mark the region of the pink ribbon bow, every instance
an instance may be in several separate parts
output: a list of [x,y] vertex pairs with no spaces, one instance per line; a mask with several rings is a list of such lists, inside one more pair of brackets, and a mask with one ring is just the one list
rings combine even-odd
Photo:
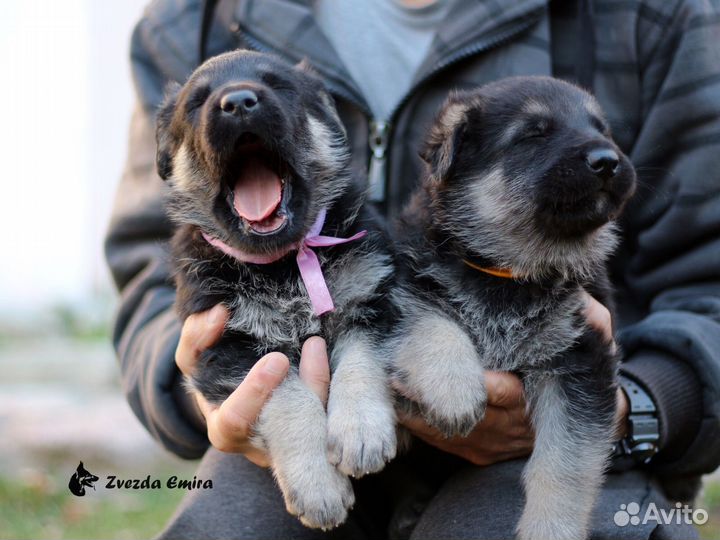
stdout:
[[[326,216],[326,209],[322,208],[319,213],[315,222],[307,234],[297,247],[298,250],[296,260],[302,279],[308,293],[315,315],[319,316],[334,309],[334,304],[323,275],[319,260],[312,247],[326,247],[350,242],[361,238],[368,233],[365,229],[348,238],[340,238],[320,235]],[[230,246],[218,239],[211,237],[203,232],[202,234],[206,241],[224,253],[244,263],[261,264],[269,264],[278,260],[292,250],[295,246],[277,255],[270,256],[252,255]]]

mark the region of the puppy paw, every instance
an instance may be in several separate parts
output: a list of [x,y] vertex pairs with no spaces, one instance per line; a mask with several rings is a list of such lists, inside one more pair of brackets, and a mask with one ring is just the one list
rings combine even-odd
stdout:
[[567,523],[561,522],[557,519],[550,520],[536,516],[531,520],[524,514],[517,526],[516,534],[516,540],[583,540],[588,538],[586,527],[578,523],[574,523],[572,519]]
[[482,419],[485,413],[487,402],[487,397],[482,375],[474,377],[469,376],[464,379],[457,379],[438,386],[435,391],[422,393],[418,396],[418,404],[422,415],[429,425],[437,429],[444,437],[467,436]]
[[396,347],[391,358],[391,382],[395,390],[410,401],[415,402],[425,419],[447,437],[469,433],[484,415],[486,402],[483,363],[478,354],[476,345],[467,333],[454,321],[439,313],[428,312],[416,317],[406,332],[406,336]]
[[440,408],[434,407],[430,408],[423,404],[420,405],[423,417],[430,426],[438,430],[445,438],[460,437],[467,437],[484,416],[486,408],[486,399],[463,403],[459,403],[453,408]]
[[386,463],[395,457],[397,449],[397,442],[394,411],[390,405],[384,406],[380,404],[374,406],[360,407],[353,412],[336,410],[330,413],[328,421],[328,460],[343,473],[355,477],[380,471]]
[[347,477],[328,464],[323,472],[316,471],[312,474],[307,475],[308,481],[307,485],[298,485],[288,486],[283,492],[287,511],[291,514],[297,516],[305,526],[325,530],[331,529],[340,525],[346,520],[349,509],[353,506],[355,499],[351,483]]

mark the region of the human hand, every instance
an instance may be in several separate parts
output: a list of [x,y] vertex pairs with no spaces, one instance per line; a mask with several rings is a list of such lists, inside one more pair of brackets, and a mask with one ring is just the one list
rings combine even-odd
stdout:
[[[242,382],[228,398],[220,405],[211,404],[199,394],[195,394],[198,407],[206,420],[209,440],[214,447],[223,452],[240,453],[256,465],[266,467],[271,464],[266,453],[254,447],[250,442],[253,425],[269,396],[285,377],[289,368],[289,360],[283,353],[271,352],[256,362]],[[229,315],[228,311],[221,303],[210,310],[192,315],[184,323],[176,353],[176,363],[183,374],[187,376],[192,373],[202,352],[218,341],[222,334]],[[300,379],[326,404],[330,378],[328,359],[325,342],[322,338],[315,336],[304,341],[299,368]]]
[[454,437],[447,439],[437,430],[429,425],[420,417],[401,414],[399,418],[401,424],[408,428],[412,434],[443,451],[459,456],[477,465],[486,465],[528,455],[533,449],[534,437],[527,414],[522,382],[517,376],[507,372],[486,371],[485,382],[487,393],[487,407],[484,417],[467,437]]
[[[612,318],[608,309],[586,292],[584,292],[585,300],[586,304],[584,312],[586,318],[591,327],[601,334],[605,338],[606,342],[610,343],[614,351],[618,350],[613,337]],[[622,389],[618,388],[617,393],[616,420],[616,427],[615,436],[617,440],[624,438],[627,433],[627,421],[630,410],[628,399],[625,393]]]
[[[466,438],[458,437],[446,439],[436,430],[428,425],[422,418],[406,415],[400,416],[400,422],[419,438],[444,451],[460,456],[477,465],[486,465],[528,455],[533,450],[534,436],[527,413],[522,384],[518,377],[510,373],[489,371],[485,373],[488,403],[484,418]],[[612,327],[612,320],[609,310],[589,294],[584,293],[586,306],[584,312],[590,326],[603,335],[607,341],[615,348]],[[617,428],[616,435],[618,439],[624,437],[629,409],[627,398],[622,390],[618,389],[616,422]]]

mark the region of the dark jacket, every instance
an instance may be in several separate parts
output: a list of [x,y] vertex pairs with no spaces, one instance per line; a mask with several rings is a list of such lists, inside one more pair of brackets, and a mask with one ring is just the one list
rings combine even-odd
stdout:
[[[607,114],[616,140],[637,166],[640,188],[623,221],[624,242],[611,264],[620,312],[618,335],[625,354],[623,371],[646,387],[660,410],[661,450],[650,465],[660,475],[686,481],[720,465],[720,46],[720,5],[712,0],[582,1],[579,15],[574,0],[524,0],[502,1],[458,1],[443,23],[409,93],[389,120],[390,129],[385,161],[387,199],[383,210],[394,216],[419,178],[418,145],[437,107],[450,89],[474,86],[506,76],[536,74],[553,75],[590,84]],[[174,294],[165,247],[172,228],[161,208],[163,184],[154,170],[154,116],[167,80],[183,81],[196,65],[202,6],[198,0],[158,0],[150,5],[132,35],[131,57],[138,102],[132,121],[128,164],[119,189],[106,246],[108,260],[122,297],[114,334],[125,390],[132,408],[151,433],[173,452],[188,458],[201,456],[208,444],[203,422],[179,385],[180,376],[173,361],[180,325],[172,309]],[[313,19],[310,0],[222,0],[217,6],[209,33],[208,54],[240,47],[276,52],[292,61],[309,58],[335,97],[354,147],[354,164],[363,171],[369,163],[369,111],[364,98]]]

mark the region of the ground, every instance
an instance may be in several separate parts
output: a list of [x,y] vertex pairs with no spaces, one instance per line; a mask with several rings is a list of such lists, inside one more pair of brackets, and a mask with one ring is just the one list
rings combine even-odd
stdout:
[[[160,531],[185,492],[165,488],[154,490],[109,490],[104,487],[107,475],[114,474],[121,478],[145,478],[148,474],[165,482],[171,475],[191,479],[198,462],[184,461],[162,450],[133,415],[121,392],[117,365],[107,332],[69,327],[34,335],[0,329],[0,539],[111,538],[122,539],[151,538]],[[87,470],[100,477],[95,490],[87,489],[85,497],[75,497],[68,489],[68,481],[82,459]]]
[[[160,449],[132,414],[121,392],[117,366],[106,331],[75,327],[71,321],[58,331],[31,334],[0,329],[0,539],[109,538],[129,540],[154,537],[160,530],[186,491],[166,488],[164,484],[171,475],[191,480],[197,463],[181,460]],[[704,492],[696,507],[707,509],[711,520],[699,529],[706,540],[720,539],[720,476],[706,479]],[[67,485],[80,460],[91,473],[100,477],[95,490],[88,489],[84,498],[70,494]],[[105,489],[106,477],[112,473],[119,478],[158,479],[163,487],[149,490]]]

